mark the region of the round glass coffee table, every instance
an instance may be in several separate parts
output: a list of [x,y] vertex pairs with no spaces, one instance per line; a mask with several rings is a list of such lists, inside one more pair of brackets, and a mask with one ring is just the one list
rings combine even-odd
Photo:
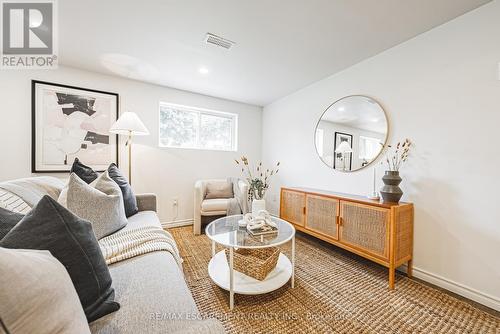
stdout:
[[[215,220],[208,225],[205,230],[206,234],[212,241],[212,257],[208,266],[208,273],[215,284],[224,289],[229,291],[230,295],[230,309],[232,310],[234,306],[234,293],[252,295],[267,293],[273,291],[281,287],[290,280],[292,289],[294,285],[295,239],[295,228],[289,223],[277,217],[272,217],[273,222],[277,223],[278,229],[276,233],[259,236],[254,236],[247,231],[246,227],[239,227],[238,222],[243,218],[242,214],[220,218]],[[263,281],[261,281],[234,270],[233,264],[234,249],[244,248],[251,249],[272,247],[281,245],[290,241],[292,245],[291,256],[291,261],[285,254],[280,253],[277,265],[267,276]],[[229,262],[228,264],[224,249],[216,253],[216,244],[219,244],[229,249]]]

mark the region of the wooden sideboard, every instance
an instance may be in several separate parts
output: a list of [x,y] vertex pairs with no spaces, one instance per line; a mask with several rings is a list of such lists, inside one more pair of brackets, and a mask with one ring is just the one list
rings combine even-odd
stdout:
[[409,203],[390,204],[372,200],[359,196],[305,188],[281,188],[280,209],[280,217],[294,225],[296,229],[342,248],[387,267],[389,271],[389,289],[394,289],[395,269],[402,264],[407,263],[407,276],[412,277],[413,235],[413,204]]

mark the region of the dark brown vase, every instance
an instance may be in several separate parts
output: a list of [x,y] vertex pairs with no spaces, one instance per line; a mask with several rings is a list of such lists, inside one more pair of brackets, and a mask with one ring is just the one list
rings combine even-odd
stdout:
[[403,192],[399,186],[402,180],[399,175],[399,171],[386,171],[384,176],[382,178],[384,185],[380,192],[384,203],[398,203],[403,195]]

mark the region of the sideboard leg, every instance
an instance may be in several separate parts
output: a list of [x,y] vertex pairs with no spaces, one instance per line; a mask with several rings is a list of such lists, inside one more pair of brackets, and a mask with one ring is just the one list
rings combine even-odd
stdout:
[[407,276],[410,278],[414,277],[413,276],[413,261],[412,259],[407,262]]
[[389,269],[389,289],[392,290],[394,289],[395,281],[395,268],[392,266],[390,266]]

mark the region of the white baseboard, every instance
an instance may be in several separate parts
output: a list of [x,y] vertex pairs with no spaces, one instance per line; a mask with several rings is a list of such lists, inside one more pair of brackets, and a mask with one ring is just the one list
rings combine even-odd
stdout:
[[[472,288],[466,286],[443,277],[429,272],[425,270],[415,267],[413,267],[413,276],[427,282],[442,288],[479,303],[500,312],[500,299]],[[403,265],[404,270],[406,273],[406,265]]]
[[162,222],[161,224],[163,228],[170,228],[186,226],[193,225],[194,223],[194,219],[186,219],[184,220],[178,220],[167,222]]

